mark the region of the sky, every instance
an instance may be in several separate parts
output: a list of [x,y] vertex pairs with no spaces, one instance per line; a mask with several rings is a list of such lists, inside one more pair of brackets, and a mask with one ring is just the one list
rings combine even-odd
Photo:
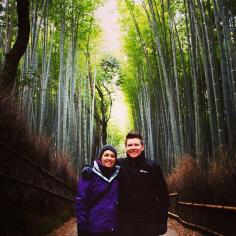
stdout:
[[104,33],[103,35],[103,39],[101,47],[103,52],[107,53],[107,52],[116,54],[120,52],[121,46],[121,40],[120,42],[121,32],[120,27],[118,21],[119,17],[117,9],[117,5],[116,0],[107,0],[104,5],[98,8],[95,14],[96,17],[100,23],[100,25],[102,28]]
[[[104,32],[102,46],[102,51],[106,53],[106,52],[110,52],[115,54],[115,55],[119,57],[121,53],[121,32],[119,24],[119,14],[117,10],[117,0],[106,0],[104,5],[98,8],[95,14],[96,17],[102,27]],[[136,4],[141,4],[142,0],[134,0]]]
[[[101,44],[101,48],[102,52],[106,54],[109,53],[116,57],[120,58],[121,52],[121,32],[119,24],[119,15],[117,9],[117,5],[116,0],[107,0],[104,5],[97,9],[95,15],[99,23],[103,30],[103,39]],[[128,109],[125,103],[124,98],[122,91],[118,89],[114,94],[114,98],[111,115],[111,123],[116,124],[120,131],[123,133],[127,132],[130,128],[128,117]]]

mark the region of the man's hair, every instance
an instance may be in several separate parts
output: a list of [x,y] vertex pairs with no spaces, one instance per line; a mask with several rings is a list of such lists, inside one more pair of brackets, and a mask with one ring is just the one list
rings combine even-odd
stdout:
[[143,138],[141,134],[137,131],[130,131],[126,136],[125,142],[125,146],[127,144],[127,140],[130,139],[132,139],[137,138],[141,140],[141,144],[145,144],[143,142]]

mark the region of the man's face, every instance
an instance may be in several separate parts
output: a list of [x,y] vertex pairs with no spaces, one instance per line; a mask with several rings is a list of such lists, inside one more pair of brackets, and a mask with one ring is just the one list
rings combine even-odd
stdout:
[[126,146],[125,144],[126,153],[132,158],[138,158],[136,157],[140,156],[141,152],[144,150],[144,146],[141,142],[141,140],[137,138],[132,138],[134,139],[127,139]]

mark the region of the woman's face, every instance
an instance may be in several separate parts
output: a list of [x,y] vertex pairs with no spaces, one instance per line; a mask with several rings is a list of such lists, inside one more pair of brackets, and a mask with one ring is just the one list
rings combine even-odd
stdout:
[[116,157],[114,153],[112,151],[108,150],[106,150],[103,154],[101,160],[102,165],[106,167],[110,168],[114,166],[116,161]]

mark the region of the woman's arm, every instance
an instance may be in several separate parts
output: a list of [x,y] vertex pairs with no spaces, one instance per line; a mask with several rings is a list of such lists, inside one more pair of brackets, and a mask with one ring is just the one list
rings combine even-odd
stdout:
[[87,231],[88,229],[88,223],[89,203],[90,201],[89,196],[90,196],[89,192],[92,179],[93,175],[91,167],[86,167],[84,168],[83,169],[81,175],[79,179],[77,192],[76,201],[76,215],[78,227],[79,232],[80,231]]

